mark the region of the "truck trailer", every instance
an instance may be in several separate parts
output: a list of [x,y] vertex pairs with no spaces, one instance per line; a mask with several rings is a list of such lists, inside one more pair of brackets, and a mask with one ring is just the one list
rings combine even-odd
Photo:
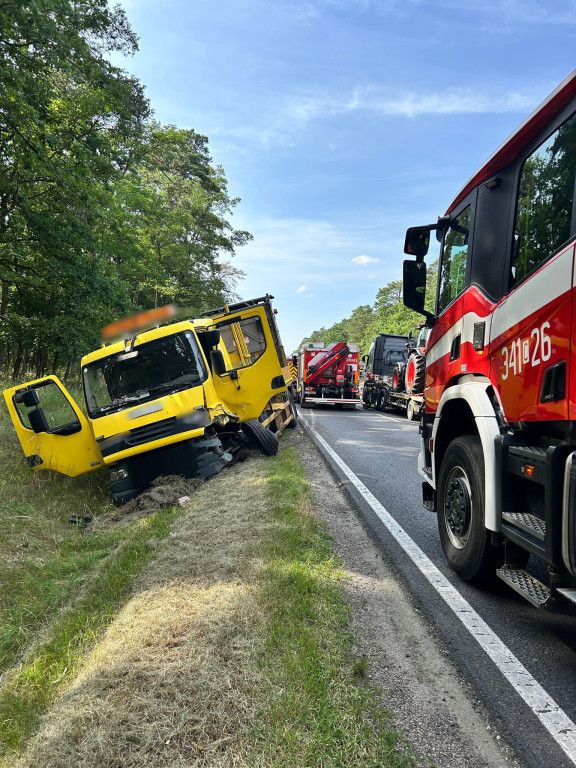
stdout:
[[[566,599],[576,604],[576,322],[574,313],[576,220],[576,70],[531,114],[468,181],[436,223],[408,229],[404,250],[414,258],[404,262],[404,304],[425,315],[430,332],[426,349],[425,398],[418,469],[423,478],[424,506],[437,513],[440,539],[449,564],[464,580],[484,584],[498,577],[533,604],[544,608]],[[441,245],[435,311],[425,311],[426,257],[433,231]]]
[[270,456],[278,451],[278,437],[259,422],[268,404],[287,410],[286,422],[295,419],[288,402],[286,379],[291,379],[271,302],[270,295],[209,311],[198,319],[161,324],[166,318],[157,310],[139,317],[135,328],[123,322],[108,327],[108,334],[121,337],[82,358],[81,367],[86,415],[56,376],[49,376],[6,389],[3,396],[28,463],[34,470],[51,469],[73,477],[104,468],[109,470],[110,492],[115,503],[124,503],[149,486],[157,476],[168,474],[207,478],[235,461],[243,446],[256,446]]
[[326,345],[312,342],[305,345],[298,354],[298,366],[297,389],[299,402],[302,407],[312,407],[319,404],[354,407],[361,402],[359,395],[359,347],[355,344],[340,342]]
[[411,335],[405,336],[381,333],[372,340],[368,355],[363,357],[365,368],[361,386],[363,407],[376,409],[380,411],[397,410],[404,412],[409,420],[414,420],[419,418],[424,402],[423,396],[425,368],[424,352],[427,329],[422,329],[416,341]]

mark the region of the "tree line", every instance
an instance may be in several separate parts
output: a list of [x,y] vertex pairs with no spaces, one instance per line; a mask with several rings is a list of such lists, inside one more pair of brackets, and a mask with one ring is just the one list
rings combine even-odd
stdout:
[[100,345],[100,327],[124,315],[174,302],[196,313],[231,299],[241,272],[230,264],[236,249],[252,238],[250,233],[233,229],[228,219],[239,200],[229,196],[224,170],[213,163],[205,135],[156,122],[141,84],[108,59],[114,51],[129,55],[137,50],[137,40],[121,7],[109,8],[107,0],[0,0],[0,177],[0,373],[3,377],[40,376],[53,371],[71,375],[83,354]]
[[[389,283],[379,289],[373,305],[361,305],[354,309],[350,316],[327,328],[322,327],[303,339],[298,348],[309,342],[321,342],[325,345],[342,341],[359,344],[362,355],[367,354],[372,340],[379,333],[386,333],[404,335],[417,330],[419,324],[424,320],[423,316],[405,307],[402,300],[402,280],[397,280]],[[425,306],[428,311],[433,312],[435,302],[438,260],[428,265],[427,272],[426,301]]]

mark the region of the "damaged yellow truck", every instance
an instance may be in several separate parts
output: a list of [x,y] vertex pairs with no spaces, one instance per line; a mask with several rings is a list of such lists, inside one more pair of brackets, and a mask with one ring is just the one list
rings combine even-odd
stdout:
[[150,328],[105,346],[83,357],[81,364],[86,416],[56,376],[49,376],[4,390],[8,409],[29,465],[35,469],[51,469],[72,477],[105,467],[109,468],[110,490],[114,503],[124,503],[148,487],[156,477],[168,474],[208,478],[241,457],[243,446],[254,446],[271,455],[278,451],[278,437],[258,421],[270,401],[284,401],[287,422],[295,423],[296,413],[287,391],[288,369],[271,302],[271,295],[204,313],[201,318]]

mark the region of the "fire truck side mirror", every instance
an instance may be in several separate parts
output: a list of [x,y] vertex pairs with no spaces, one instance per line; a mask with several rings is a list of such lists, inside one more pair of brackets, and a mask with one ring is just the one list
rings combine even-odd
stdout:
[[406,234],[404,249],[405,253],[416,257],[418,260],[423,259],[428,252],[430,241],[430,226],[409,227]]
[[403,302],[406,307],[429,317],[431,314],[424,309],[426,290],[426,263],[422,261],[405,260],[403,264]]

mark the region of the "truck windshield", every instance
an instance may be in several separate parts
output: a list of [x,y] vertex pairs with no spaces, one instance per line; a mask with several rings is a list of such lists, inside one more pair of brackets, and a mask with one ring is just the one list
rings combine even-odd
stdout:
[[162,395],[197,386],[206,380],[208,374],[194,334],[190,330],[157,339],[147,343],[135,346],[132,354],[118,353],[89,364],[82,369],[86,402],[89,415],[95,418],[154,399]]

